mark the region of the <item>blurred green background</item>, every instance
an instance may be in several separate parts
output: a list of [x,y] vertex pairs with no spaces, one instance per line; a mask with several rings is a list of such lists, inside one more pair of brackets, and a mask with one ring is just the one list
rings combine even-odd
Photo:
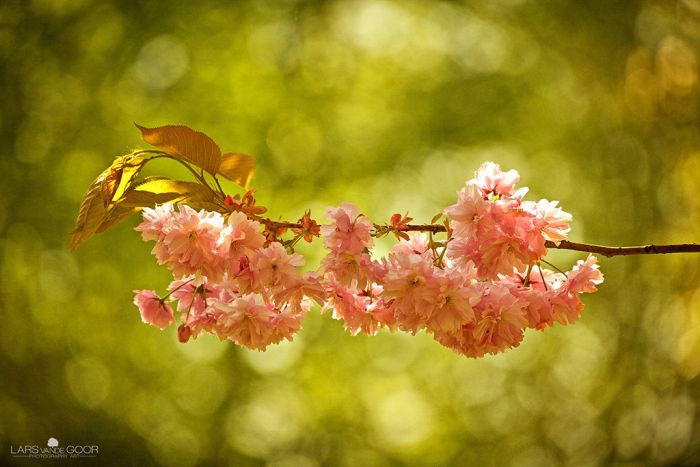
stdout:
[[[260,354],[206,337],[182,346],[174,334],[141,324],[131,290],[166,287],[169,272],[157,266],[135,231],[136,218],[68,253],[67,246],[80,199],[91,181],[114,157],[142,145],[132,122],[150,126],[181,122],[212,136],[224,150],[254,154],[259,164],[253,185],[273,216],[295,220],[309,207],[319,219],[325,207],[347,199],[379,223],[400,211],[424,222],[455,200],[455,193],[485,159],[519,170],[532,198],[558,199],[574,216],[572,240],[611,245],[700,241],[700,152],[698,62],[700,55],[700,1],[594,1],[474,0],[460,3],[386,0],[330,1],[153,2],[80,0],[4,0],[0,5],[0,167],[1,297],[0,346],[0,433],[3,464],[20,462],[10,456],[10,445],[45,444],[50,435],[65,444],[99,444],[101,465],[261,465],[281,467],[420,465],[537,466],[700,464],[700,256],[682,255],[600,259],[606,280],[599,293],[584,298],[588,306],[577,325],[527,332],[523,345],[502,355],[473,360],[460,357],[425,335],[381,334],[376,337],[351,337],[332,318],[312,313],[296,339]],[[566,269],[581,255],[553,251],[549,259]],[[317,266],[322,250],[319,243],[303,250],[311,267]],[[151,168],[152,173],[176,169],[165,163]]]

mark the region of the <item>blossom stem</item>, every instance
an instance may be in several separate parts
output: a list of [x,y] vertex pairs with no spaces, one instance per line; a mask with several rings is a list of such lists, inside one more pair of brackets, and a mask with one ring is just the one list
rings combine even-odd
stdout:
[[166,295],[164,297],[160,298],[161,302],[166,300],[175,292],[186,285],[194,281],[194,277],[184,282],[171,291]]
[[[549,291],[548,290],[547,284],[541,267],[538,263],[538,269],[545,291]],[[566,278],[566,274],[564,274],[565,276]]]
[[532,269],[532,264],[528,265],[525,275],[524,285],[527,286],[529,286],[530,282],[530,276]]

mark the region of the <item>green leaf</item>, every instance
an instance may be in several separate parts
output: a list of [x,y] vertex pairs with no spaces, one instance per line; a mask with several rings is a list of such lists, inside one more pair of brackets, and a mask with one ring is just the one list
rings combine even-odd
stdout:
[[222,158],[222,154],[218,145],[209,137],[203,133],[182,125],[171,125],[155,128],[148,128],[135,124],[142,134],[144,141],[157,147],[163,151],[173,156],[194,164],[213,175],[219,170]]
[[249,155],[233,153],[227,153],[222,156],[222,160],[218,172],[226,178],[235,183],[245,188],[247,188],[254,174],[256,167],[255,159]]

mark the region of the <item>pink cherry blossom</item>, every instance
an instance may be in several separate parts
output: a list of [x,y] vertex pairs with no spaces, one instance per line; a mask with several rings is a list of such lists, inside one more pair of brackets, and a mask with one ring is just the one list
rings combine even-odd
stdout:
[[484,162],[475,173],[475,178],[470,181],[480,189],[484,197],[492,194],[500,196],[510,196],[514,194],[515,190],[515,185],[520,181],[520,177],[517,171],[513,170],[503,172],[498,164],[491,162]]
[[415,254],[420,255],[427,252],[429,248],[428,237],[424,233],[418,232],[408,232],[409,240],[401,240],[392,247],[391,252],[394,255],[408,255]]
[[371,221],[361,214],[356,206],[350,203],[343,203],[337,208],[328,208],[326,211],[326,218],[332,221],[332,224],[321,226],[321,232],[325,247],[330,250],[352,254],[361,254],[364,248],[370,248],[373,244],[371,233],[374,227]]
[[556,293],[551,295],[550,299],[552,306],[552,316],[555,321],[563,325],[571,324],[578,320],[584,307],[584,305],[577,293],[573,293],[563,288]]
[[167,257],[162,259],[160,263],[166,263],[176,277],[197,273],[206,274],[211,280],[219,277],[223,272],[223,264],[220,258],[216,253],[216,248],[223,225],[223,218],[219,213],[202,210],[198,212],[186,205],[179,205],[179,211],[172,220],[162,239],[163,244],[167,250]]
[[572,215],[564,211],[557,206],[558,202],[543,199],[536,203],[528,201],[522,203],[522,208],[539,219],[543,221],[542,232],[545,238],[552,241],[558,245],[562,240],[566,239],[570,229],[569,224],[572,219]]
[[138,307],[143,322],[154,326],[163,329],[169,325],[174,321],[172,309],[168,303],[160,299],[154,290],[135,290],[134,304]]
[[280,243],[274,242],[267,247],[256,251],[250,260],[250,269],[253,276],[254,286],[256,290],[260,290],[265,287],[272,288],[284,288],[285,284],[293,282],[300,277],[299,267],[303,266],[305,261],[303,257],[296,253],[289,254]]
[[552,315],[555,321],[565,325],[570,324],[578,320],[583,309],[584,305],[580,298],[580,294],[594,292],[598,289],[596,286],[603,282],[603,276],[598,267],[596,258],[590,254],[585,261],[579,260],[572,270],[567,273],[566,279],[562,284],[550,298],[552,305]]
[[475,309],[477,317],[476,324],[473,333],[478,345],[482,346],[490,353],[496,353],[511,347],[518,346],[523,337],[523,331],[527,324],[525,313],[526,302],[512,295],[508,289],[500,284],[495,283],[487,287]]
[[480,299],[478,292],[465,281],[461,275],[452,271],[449,275],[445,274],[441,275],[438,280],[438,288],[433,290],[433,295],[429,296],[428,300],[433,303],[432,311],[426,322],[427,328],[434,332],[456,332],[462,327],[475,319],[473,307]]
[[214,305],[221,313],[217,320],[216,332],[221,339],[229,339],[238,344],[252,349],[263,350],[269,345],[272,337],[272,329],[274,325],[275,314],[273,306],[265,302],[260,294],[248,294],[235,299],[231,302],[216,301]]
[[597,264],[597,258],[589,254],[586,260],[578,260],[572,271],[567,274],[567,280],[566,284],[569,290],[575,293],[591,293],[597,291],[597,286],[603,282],[604,278]]
[[142,213],[143,221],[134,229],[140,232],[143,240],[146,241],[157,241],[161,239],[164,231],[173,218],[174,213],[172,203],[168,203],[152,208],[143,208]]
[[393,309],[400,329],[414,333],[423,328],[430,317],[436,305],[434,296],[440,285],[432,260],[427,254],[419,255],[395,255],[391,254],[387,266],[387,271],[382,284],[386,297],[393,300]]
[[498,201],[492,202],[487,212],[478,222],[474,236],[467,238],[456,237],[448,246],[447,255],[458,265],[465,265],[467,260],[473,261],[476,266],[479,277],[483,279],[493,278],[499,273],[509,274],[515,268],[520,269],[539,260],[546,253],[545,240],[541,233],[541,221],[526,212],[513,208],[512,202]]
[[322,277],[317,273],[310,272],[285,284],[284,288],[276,291],[274,297],[275,303],[287,303],[293,310],[297,310],[310,307],[309,299],[322,306],[326,303],[326,293],[321,281]]
[[292,341],[294,336],[301,328],[302,322],[310,307],[310,302],[302,300],[300,308],[286,307],[281,310],[277,310],[273,317],[271,327],[271,333],[269,339],[269,344],[275,344],[285,340]]
[[256,251],[261,248],[265,242],[265,238],[261,231],[262,227],[259,222],[248,219],[245,213],[235,211],[230,214],[226,225],[222,230],[217,246],[217,253],[223,257],[227,257],[236,262],[244,255],[250,256]]
[[186,311],[193,310],[198,313],[202,313],[207,306],[205,300],[205,296],[207,300],[216,298],[216,290],[209,283],[197,284],[194,276],[187,276],[180,279],[176,279],[168,286],[172,299],[178,301],[176,309],[179,311]]
[[552,313],[552,297],[557,294],[562,282],[563,274],[557,274],[547,269],[542,269],[538,266],[533,266],[528,278],[525,273],[516,272],[510,276],[499,275],[499,282],[508,288],[512,294],[527,303],[526,316],[529,328],[541,330],[553,325],[554,321]]
[[481,191],[475,184],[468,184],[457,193],[458,199],[457,203],[445,209],[444,214],[453,220],[452,225],[456,237],[468,240],[472,238],[476,232],[477,226],[481,218],[487,213],[489,206],[489,202],[485,200]]
[[523,331],[527,325],[526,312],[526,302],[511,294],[507,287],[496,283],[487,284],[483,283],[477,286],[481,289],[481,297],[478,303],[474,306],[475,320],[464,325],[458,332],[448,333],[435,332],[435,338],[441,343],[466,356],[477,357],[487,354],[494,354],[519,345],[523,338]]
[[380,276],[384,274],[384,269],[381,264],[371,260],[371,257],[367,253],[354,254],[350,254],[337,251],[332,251],[321,260],[321,269],[324,274],[332,274],[335,279],[344,286],[351,287],[365,288],[373,282],[377,281]]
[[342,320],[345,328],[353,335],[361,333],[369,335],[375,335],[380,327],[384,326],[390,329],[395,328],[395,320],[394,315],[383,295],[381,286],[375,285],[365,290],[361,290],[348,288],[336,282],[331,278],[326,285],[327,289],[328,302],[324,310],[333,308],[333,319]]

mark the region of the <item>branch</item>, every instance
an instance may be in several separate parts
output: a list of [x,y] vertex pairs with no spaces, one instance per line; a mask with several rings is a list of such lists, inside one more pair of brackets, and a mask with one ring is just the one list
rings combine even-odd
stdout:
[[[608,257],[648,254],[694,253],[700,253],[700,244],[693,243],[687,244],[656,245],[652,244],[639,246],[623,246],[617,247],[573,242],[566,240],[562,240],[558,245],[551,241],[546,242],[546,247],[552,249],[569,250],[593,253]],[[438,233],[446,231],[444,225],[438,224],[407,224],[405,231],[412,231]],[[276,227],[297,228],[302,228],[301,224],[262,218],[257,218],[257,220],[264,224]]]
[[546,241],[546,247],[551,248],[588,252],[595,253],[608,257],[647,254],[695,253],[700,253],[700,244],[684,244],[656,245],[630,246],[616,247],[579,243],[562,240],[558,246],[550,241]]

